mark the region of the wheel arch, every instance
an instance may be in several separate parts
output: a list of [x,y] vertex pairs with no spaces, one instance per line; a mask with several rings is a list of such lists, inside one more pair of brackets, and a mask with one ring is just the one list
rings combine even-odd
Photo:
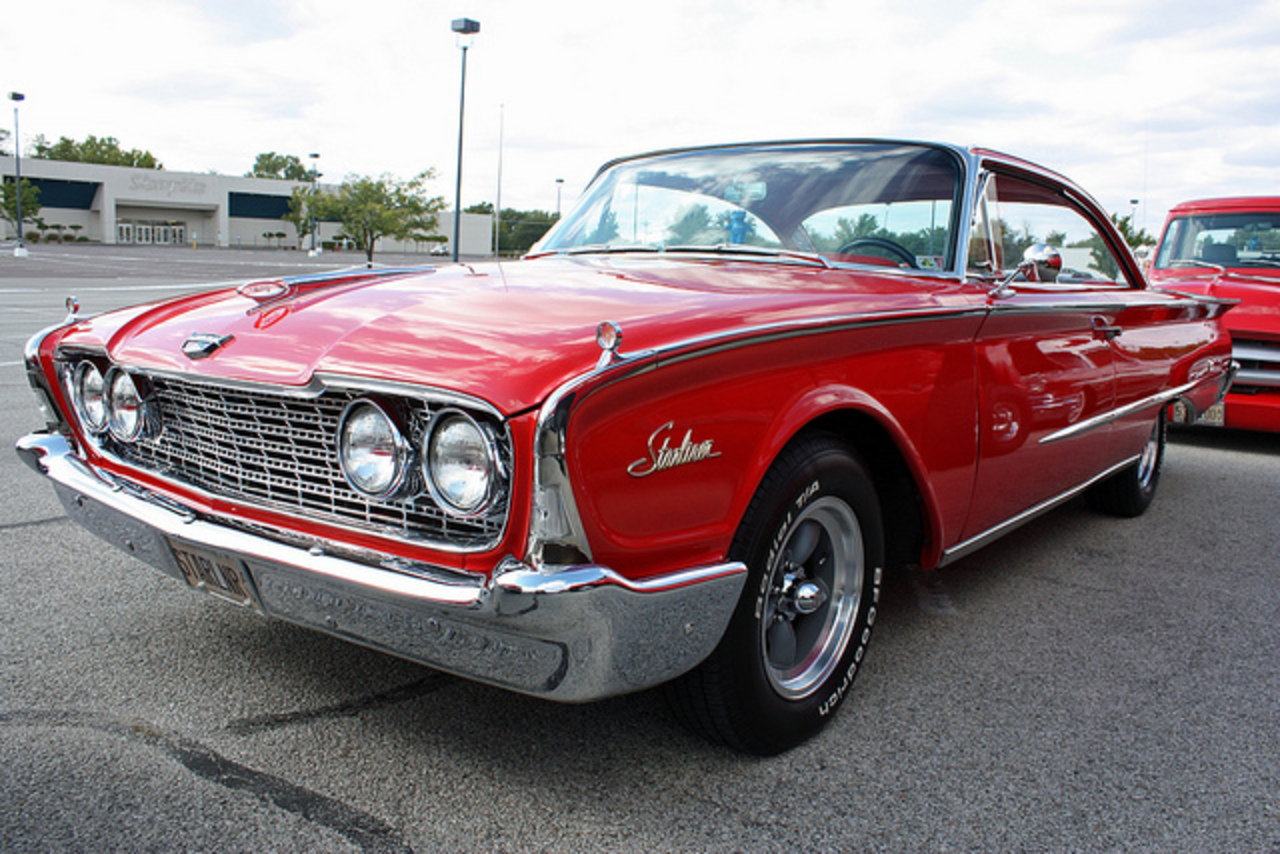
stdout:
[[796,421],[786,435],[786,440],[776,443],[769,464],[780,457],[788,446],[810,433],[819,432],[835,436],[851,448],[863,460],[874,483],[881,506],[886,545],[886,563],[890,566],[911,566],[930,562],[925,550],[937,538],[930,535],[937,527],[931,492],[918,474],[919,464],[911,447],[888,413],[881,408],[855,398],[846,401],[840,406],[810,413],[806,419]]

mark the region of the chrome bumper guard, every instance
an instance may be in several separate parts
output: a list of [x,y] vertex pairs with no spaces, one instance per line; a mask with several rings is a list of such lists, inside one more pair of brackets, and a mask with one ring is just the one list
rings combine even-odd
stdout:
[[17,441],[16,452],[31,468],[50,478],[69,516],[100,538],[175,578],[185,579],[170,544],[192,544],[243,560],[260,612],[482,682],[563,702],[584,702],[643,689],[683,674],[708,656],[723,634],[741,592],[747,571],[742,563],[726,563],[633,582],[604,567],[589,565],[543,573],[511,557],[501,562],[490,579],[467,581],[409,573],[271,539],[203,517],[175,502],[103,479],[74,454],[64,436],[35,432]]

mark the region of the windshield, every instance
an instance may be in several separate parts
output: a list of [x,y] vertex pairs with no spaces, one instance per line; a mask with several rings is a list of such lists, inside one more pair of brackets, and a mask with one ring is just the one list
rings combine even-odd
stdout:
[[1280,270],[1280,211],[1251,212],[1192,215],[1173,219],[1166,227],[1155,262],[1156,269],[1169,269],[1202,266],[1267,268]]
[[957,157],[943,150],[910,144],[871,143],[744,146],[671,153],[620,162],[599,174],[573,209],[551,230],[534,252],[707,251],[786,257],[802,252],[835,263],[856,263],[915,268],[948,268],[954,255],[954,212],[958,207],[962,168]]

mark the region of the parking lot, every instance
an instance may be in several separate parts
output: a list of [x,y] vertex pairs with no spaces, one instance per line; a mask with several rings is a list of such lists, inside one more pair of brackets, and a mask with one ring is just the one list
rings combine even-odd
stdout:
[[[1172,434],[1157,502],[1135,521],[1101,517],[1075,501],[938,574],[890,577],[874,641],[852,697],[821,736],[780,758],[741,757],[689,736],[668,716],[658,691],[582,706],[558,705],[483,687],[199,596],[69,524],[51,488],[6,449],[0,460],[0,851],[58,850],[379,851],[624,851],[973,850],[1280,851],[1280,436],[1182,429]],[[40,424],[20,361],[26,337],[65,316],[64,297],[75,294],[85,314],[226,282],[363,264],[363,256],[286,252],[41,245],[23,260],[0,254],[0,438],[8,445]],[[379,264],[426,263],[427,257],[378,256]]]

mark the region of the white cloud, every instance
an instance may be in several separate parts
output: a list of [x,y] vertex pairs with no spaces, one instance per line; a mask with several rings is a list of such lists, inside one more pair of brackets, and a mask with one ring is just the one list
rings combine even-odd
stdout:
[[553,208],[560,177],[567,204],[605,159],[648,149],[746,139],[884,135],[983,144],[1035,159],[1078,180],[1107,207],[1128,212],[1130,199],[1141,199],[1139,223],[1156,230],[1167,206],[1190,196],[1275,192],[1280,128],[1280,1],[1242,0],[1217,7],[1141,0],[992,0],[964,5],[936,0],[905,4],[883,0],[659,0],[627,5],[564,0],[470,0],[450,6],[423,0],[190,0],[175,2],[61,0],[58,4],[23,3],[8,12],[0,41],[0,87],[24,92],[22,136],[116,136],[124,146],[149,149],[172,169],[244,173],[258,152],[318,153],[328,181],[349,173],[410,175],[434,165],[440,195],[453,199],[460,57],[448,22],[467,15],[483,25],[468,55],[464,203],[495,199],[501,132],[504,206]]

